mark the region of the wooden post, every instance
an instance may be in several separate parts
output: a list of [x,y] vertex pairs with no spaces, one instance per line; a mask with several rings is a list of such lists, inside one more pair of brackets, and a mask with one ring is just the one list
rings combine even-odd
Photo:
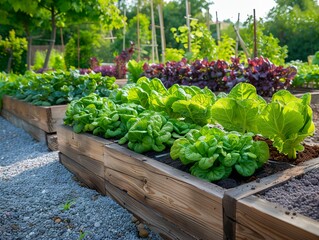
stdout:
[[150,1],[151,11],[151,25],[152,37],[152,41],[151,39],[152,43],[151,45],[152,47],[152,61],[154,64],[155,60],[155,24],[154,17],[153,4],[153,0]]
[[249,57],[250,59],[250,54],[247,48],[246,47],[246,46],[240,35],[235,26],[234,24],[233,27],[237,37],[238,37],[241,47],[242,47],[245,54],[248,60]]
[[60,28],[60,36],[61,40],[62,50],[64,53],[64,43],[63,30],[61,26]]
[[[123,33],[123,52],[125,49],[125,45],[126,35],[125,37],[126,31],[126,22],[124,22]],[[126,7],[124,7],[124,17],[126,17]]]
[[254,21],[254,57],[255,59],[258,55],[257,48],[257,31],[256,18],[255,9],[253,9]]
[[165,63],[165,54],[166,44],[164,28],[163,16],[162,3],[162,1],[158,6],[159,17],[160,27],[161,39],[162,55],[162,62]]
[[79,25],[77,28],[78,37],[77,35],[77,56],[78,64],[78,68],[80,68],[80,36]]
[[216,23],[217,37],[217,42],[219,45],[220,37],[220,27],[218,19],[218,14],[216,10]]
[[136,60],[140,61],[140,53],[141,49],[140,49],[141,47],[140,42],[140,38],[139,34],[140,36],[139,32],[140,34],[139,21],[139,0],[138,0],[137,9],[137,45],[138,55],[138,59]]
[[188,52],[191,52],[191,36],[190,21],[190,8],[189,10],[190,6],[188,0],[186,0],[186,21],[188,29]]
[[[236,59],[238,57],[238,53],[239,39],[237,35],[236,34],[236,39],[235,54]],[[239,32],[239,28],[240,18],[240,13],[238,13],[237,27],[236,25],[236,27],[238,32]]]

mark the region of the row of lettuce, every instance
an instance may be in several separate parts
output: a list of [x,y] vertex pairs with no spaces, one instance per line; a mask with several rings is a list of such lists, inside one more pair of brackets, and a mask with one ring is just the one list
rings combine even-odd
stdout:
[[231,173],[236,171],[243,176],[250,176],[269,159],[269,147],[265,141],[255,141],[255,136],[260,135],[273,141],[273,146],[290,158],[296,158],[298,151],[303,151],[302,141],[314,133],[315,128],[312,118],[312,110],[310,106],[311,94],[304,94],[302,98],[297,98],[286,90],[281,90],[274,94],[270,102],[266,102],[256,91],[255,87],[248,83],[239,83],[231,90],[229,94],[221,93],[216,96],[210,89],[175,84],[167,89],[159,79],[155,78],[151,80],[143,76],[134,84],[128,84],[121,88],[113,90],[108,97],[102,97],[96,94],[91,94],[78,100],[72,101],[68,106],[64,123],[72,127],[76,133],[87,132],[112,140],[116,139],[119,144],[127,144],[128,148],[139,153],[151,151],[161,152],[166,150],[170,151],[170,155],[173,160],[179,159],[182,163],[190,167],[191,174],[209,181],[216,181],[228,177]]
[[47,106],[65,104],[85,96],[91,93],[95,93],[101,96],[108,96],[112,90],[118,88],[118,84],[115,84],[116,79],[113,77],[101,76],[101,74],[95,74],[93,73],[85,75],[81,75],[78,70],[73,70],[69,71],[56,71],[41,73],[43,74],[28,71],[23,75],[10,74],[0,73],[0,96],[6,94],[31,103],[37,106]]
[[273,94],[271,101],[267,103],[258,93],[255,86],[248,83],[239,83],[228,93],[223,92],[217,95],[207,87],[203,87],[174,84],[167,88],[161,79],[155,78],[151,79],[146,77],[139,78],[135,83],[127,84],[122,88],[118,88],[113,77],[103,77],[99,74],[93,74],[81,75],[78,71],[74,70],[69,72],[51,72],[40,74],[28,72],[23,76],[0,74],[0,94],[7,94],[29,102],[35,105],[45,106],[68,103],[64,123],[73,127],[75,133],[88,132],[109,139],[117,139],[119,144],[127,144],[128,148],[139,153],[151,151],[161,152],[166,150],[170,151],[172,159],[178,159],[184,164],[189,166],[192,174],[209,181],[216,181],[227,177],[235,171],[244,176],[250,176],[269,159],[269,147],[264,141],[255,141],[254,136],[260,135],[273,141],[273,146],[290,158],[296,158],[297,151],[303,151],[302,141],[307,137],[313,134],[315,129],[312,119],[312,111],[310,107],[311,95],[306,93],[302,98],[297,98],[286,90],[280,90]]

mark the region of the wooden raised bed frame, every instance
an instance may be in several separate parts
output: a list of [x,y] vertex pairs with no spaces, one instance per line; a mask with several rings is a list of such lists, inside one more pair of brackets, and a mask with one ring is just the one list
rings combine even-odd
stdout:
[[[60,126],[57,131],[60,151],[60,161],[83,182],[90,187],[110,196],[125,208],[131,212],[141,220],[146,222],[151,229],[168,239],[235,239],[234,225],[228,224],[227,219],[236,213],[237,201],[243,200],[237,196],[249,196],[268,187],[279,183],[305,171],[310,167],[319,166],[319,159],[315,159],[305,164],[265,178],[231,189],[227,190],[213,184],[206,182],[154,159],[134,152],[113,142],[88,134],[75,134],[70,127]],[[250,238],[251,231],[240,231],[242,238]],[[305,229],[313,225],[307,220],[301,228]],[[308,236],[318,237],[317,232],[313,232]],[[280,225],[282,221],[279,217],[276,224]],[[295,231],[294,225],[288,231]],[[238,209],[243,209],[242,205],[238,205]],[[233,204],[231,208],[224,207]],[[286,230],[282,229],[281,233]]]
[[57,137],[56,133],[58,125],[62,124],[63,118],[65,115],[66,105],[60,105],[47,107],[41,106],[36,106],[24,101],[19,100],[9,96],[4,95],[2,99],[3,101],[3,107],[1,113],[2,116],[16,126],[22,128],[27,132],[34,138],[39,141],[47,143],[49,149],[54,151],[58,149],[57,142]]

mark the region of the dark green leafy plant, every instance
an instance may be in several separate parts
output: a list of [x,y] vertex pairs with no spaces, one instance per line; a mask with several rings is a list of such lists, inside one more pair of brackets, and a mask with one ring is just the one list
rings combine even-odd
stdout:
[[123,144],[128,142],[128,148],[136,152],[141,153],[146,152],[152,150],[159,152],[165,150],[166,146],[171,146],[173,141],[172,134],[174,128],[172,123],[168,120],[166,116],[160,113],[152,111],[145,111],[138,116],[138,118],[132,119],[128,122],[129,127],[128,133],[124,137],[119,140],[119,144]]
[[198,130],[193,129],[186,134],[185,137],[175,140],[171,149],[170,154],[173,160],[179,159],[182,163],[191,167],[190,170],[191,174],[198,177],[211,182],[219,180],[228,177],[234,169],[241,175],[246,177],[250,176],[268,160],[269,156],[269,149],[267,143],[260,141],[254,141],[252,133],[241,134],[234,131],[230,132],[226,132],[220,129],[214,127],[212,128],[206,125]]
[[4,92],[9,95],[28,102],[38,106],[47,106],[65,104],[94,92],[102,96],[107,96],[110,94],[110,90],[119,87],[115,82],[116,78],[108,77],[103,77],[99,74],[80,75],[78,71],[74,70],[73,71],[67,72],[61,71],[47,72],[39,74],[29,71],[22,75],[8,75],[8,80],[4,81],[0,84],[0,92]]

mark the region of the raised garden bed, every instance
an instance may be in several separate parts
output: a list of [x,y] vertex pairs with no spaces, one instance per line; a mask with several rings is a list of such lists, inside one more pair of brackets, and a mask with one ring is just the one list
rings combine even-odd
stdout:
[[[104,194],[109,195],[125,208],[149,225],[151,229],[157,232],[162,236],[169,239],[220,239],[227,238],[232,239],[236,236],[250,238],[251,231],[239,230],[234,232],[235,227],[227,222],[228,218],[239,221],[240,218],[230,218],[241,209],[241,200],[269,187],[278,184],[311,168],[319,166],[319,158],[307,162],[296,167],[292,166],[287,170],[228,189],[201,180],[175,167],[176,161],[170,161],[167,153],[150,155],[148,156],[136,153],[116,143],[88,134],[75,134],[70,127],[60,126],[57,131],[59,143],[60,161],[84,183]],[[317,232],[310,232],[306,229],[313,226],[307,222],[303,225],[291,225],[287,230],[281,227],[281,233],[291,236],[290,232],[308,232],[306,236],[318,237]],[[276,225],[285,227],[283,220],[277,217],[277,211],[270,217],[276,219]],[[256,234],[263,236],[263,229],[256,228]],[[260,217],[256,221],[265,223],[265,230],[269,227]]]
[[54,151],[58,150],[57,141],[57,137],[56,133],[58,124],[59,125],[62,123],[67,105],[59,105],[46,107],[42,106],[36,106],[24,101],[22,101],[6,95],[3,95],[3,107],[1,111],[1,115],[6,119],[16,126],[22,128],[27,132],[34,138],[39,141],[47,143],[48,148]]
[[[258,195],[267,190],[280,186],[285,182],[289,181],[293,178],[307,173],[307,172],[315,169],[319,169],[318,158],[299,166],[295,167],[274,175],[265,182],[262,180],[257,184],[253,186],[254,190],[250,193],[242,191],[242,187],[226,192],[223,200],[224,214],[224,226],[226,239],[297,239],[318,239],[319,235],[319,226],[318,221],[290,210],[288,208],[277,203],[272,203],[258,196]],[[294,192],[302,191],[302,189],[295,188]],[[270,182],[272,177],[275,181]]]

